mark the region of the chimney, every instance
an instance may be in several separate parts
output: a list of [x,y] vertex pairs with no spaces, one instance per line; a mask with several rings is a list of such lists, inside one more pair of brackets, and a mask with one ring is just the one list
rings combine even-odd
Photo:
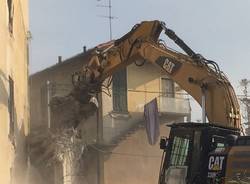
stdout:
[[58,56],[58,64],[62,63],[62,56]]
[[87,50],[87,47],[85,46],[83,46],[83,52],[84,54]]

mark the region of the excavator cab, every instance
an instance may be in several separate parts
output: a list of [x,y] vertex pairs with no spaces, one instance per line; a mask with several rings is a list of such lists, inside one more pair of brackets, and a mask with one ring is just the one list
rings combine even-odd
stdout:
[[[225,164],[226,159],[225,157],[226,153],[223,155],[222,153],[217,159],[218,152],[215,154],[211,154],[217,151],[221,151],[220,153],[227,151],[228,143],[228,139],[231,135],[235,136],[239,136],[240,133],[238,129],[230,128],[225,128],[217,126],[212,124],[204,123],[194,123],[190,122],[188,123],[178,123],[170,125],[171,129],[169,137],[166,146],[161,146],[164,151],[161,169],[159,177],[159,184],[203,184],[210,183],[217,177],[217,173],[221,173]],[[216,172],[213,172],[213,169],[216,169]]]

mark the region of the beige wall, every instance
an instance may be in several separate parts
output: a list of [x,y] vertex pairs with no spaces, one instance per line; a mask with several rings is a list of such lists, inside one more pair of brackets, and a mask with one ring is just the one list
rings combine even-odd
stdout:
[[128,96],[128,108],[129,112],[135,112],[140,110],[144,105],[156,97],[158,97],[161,90],[160,82],[161,84],[160,76],[162,76],[162,74],[158,68],[149,63],[147,63],[140,67],[137,66],[133,64],[128,67],[128,91],[129,89]]
[[[161,160],[162,152],[159,147],[159,142],[152,146],[147,143],[147,137],[145,129],[139,129],[133,134],[129,136],[118,145],[112,152],[113,153],[105,163],[105,184],[154,184],[158,183],[158,179]],[[161,136],[168,136],[169,132],[169,128],[164,125],[161,125],[160,132]]]
[[[13,24],[13,35],[10,34],[8,24],[8,15],[7,0],[0,0],[0,66],[0,164],[0,180],[2,184],[10,184],[10,170],[12,167],[12,174],[18,175],[18,169],[16,169],[21,167],[16,163],[22,162],[25,150],[24,136],[28,134],[29,126],[29,116],[28,112],[29,108],[28,101],[28,60],[27,49],[28,45],[27,41],[28,21],[27,0],[13,0],[14,11]],[[9,76],[13,79],[14,83],[15,121],[15,142],[12,144],[8,137],[9,133],[9,116],[8,107],[9,85]]]
[[[145,104],[145,102],[148,102],[159,95],[160,87],[160,78],[163,74],[160,70],[151,64],[147,63],[140,67],[139,67],[134,64],[132,64],[127,67],[127,71],[128,103],[128,111],[131,112],[135,112],[139,104]],[[108,113],[112,111],[112,97],[110,97],[103,93],[102,97],[103,99],[103,111],[104,116],[108,114]],[[154,93],[145,93],[142,91],[147,91],[156,92]],[[112,95],[112,90],[110,87],[110,91]]]

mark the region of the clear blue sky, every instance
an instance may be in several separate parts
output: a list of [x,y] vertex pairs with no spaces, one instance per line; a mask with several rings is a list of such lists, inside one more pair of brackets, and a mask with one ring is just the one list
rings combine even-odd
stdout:
[[[243,78],[250,78],[250,72],[249,68],[250,64],[250,10],[250,0],[244,0],[179,0],[112,0],[113,10],[113,15],[119,18],[113,21],[113,38],[118,38],[131,29],[133,25],[144,20],[152,20],[157,19],[166,22],[167,26],[175,31],[192,49],[206,57],[217,61],[221,68],[228,76],[238,94],[239,88],[239,80]],[[56,63],[58,54],[66,58],[81,52],[84,45],[89,48],[106,41],[109,40],[109,32],[108,19],[98,17],[98,15],[107,15],[108,10],[104,8],[96,7],[97,4],[107,4],[109,0],[75,0],[71,1],[67,0],[46,0],[40,1],[34,0],[30,0],[30,28],[33,38],[31,42],[31,53],[30,72],[33,73]]]

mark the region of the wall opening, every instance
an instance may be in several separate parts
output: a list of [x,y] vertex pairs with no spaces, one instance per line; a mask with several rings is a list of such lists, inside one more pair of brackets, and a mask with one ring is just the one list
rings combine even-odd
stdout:
[[7,0],[8,12],[8,19],[9,31],[12,35],[13,31],[13,17],[14,13],[13,0]]
[[8,102],[9,118],[9,138],[12,139],[13,139],[14,135],[14,131],[15,125],[14,123],[15,119],[15,111],[14,94],[14,82],[12,78],[10,76],[9,79],[9,97]]

